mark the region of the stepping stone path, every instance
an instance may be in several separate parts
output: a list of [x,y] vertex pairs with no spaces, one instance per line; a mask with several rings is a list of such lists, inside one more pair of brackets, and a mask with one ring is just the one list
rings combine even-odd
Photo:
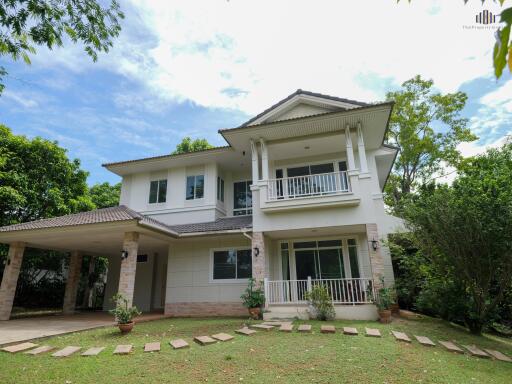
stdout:
[[481,358],[490,358],[490,355],[489,355],[474,345],[463,345],[463,347],[467,349],[469,351],[470,355]]
[[302,324],[298,326],[298,332],[305,333],[310,333],[312,329],[312,326],[308,324]]
[[170,345],[171,345],[173,349],[180,349],[189,347],[189,345],[185,340],[181,339],[178,339],[170,341]]
[[284,324],[292,324],[289,322],[273,321],[267,321],[262,323],[263,325],[276,326],[282,326]]
[[405,342],[410,343],[411,341],[411,340],[408,335],[402,332],[394,331],[392,331],[392,333],[396,339],[396,340]]
[[81,354],[81,356],[96,356],[100,353],[106,348],[104,347],[94,347],[90,348]]
[[463,350],[452,342],[448,341],[439,341],[439,343],[449,351],[452,352],[463,354],[464,352]]
[[356,328],[350,327],[343,327],[343,333],[347,335],[358,335],[358,332]]
[[81,347],[73,346],[68,346],[64,348],[63,349],[56,352],[51,355],[53,357],[67,357],[77,352],[81,349]]
[[512,362],[512,358],[511,358],[504,354],[495,350],[485,349],[483,350],[494,358],[501,361],[508,362]]
[[120,355],[125,355],[131,353],[133,349],[133,345],[117,345],[113,353],[113,354]]
[[336,331],[335,326],[329,325],[322,325],[321,328],[321,333],[335,333]]
[[146,343],[144,347],[144,352],[159,352],[161,348],[160,342],[152,342],[150,343]]
[[279,329],[279,331],[284,332],[292,332],[293,330],[293,325],[290,323],[283,323]]
[[414,337],[417,339],[420,344],[427,346],[435,346],[435,343],[427,337],[423,336],[419,336],[415,335]]
[[254,328],[269,331],[275,328],[271,325],[259,324],[254,324],[249,326],[252,328]]
[[37,347],[37,344],[35,344],[27,342],[28,343],[23,343],[2,348],[2,350],[11,353],[15,353],[23,351]]
[[26,354],[32,355],[36,355],[51,351],[51,350],[55,349],[54,347],[50,346],[40,346],[40,347],[24,352]]
[[201,345],[207,345],[212,344],[217,342],[217,341],[209,336],[198,336],[194,338],[194,342],[195,341]]
[[381,337],[381,334],[379,330],[378,329],[366,328],[365,327],[366,336],[373,337]]
[[235,331],[235,333],[241,334],[247,336],[249,336],[257,332],[254,330],[252,330],[246,327],[243,328]]
[[223,342],[228,341],[234,339],[234,337],[233,336],[226,333],[220,333],[218,334],[212,335],[212,338]]

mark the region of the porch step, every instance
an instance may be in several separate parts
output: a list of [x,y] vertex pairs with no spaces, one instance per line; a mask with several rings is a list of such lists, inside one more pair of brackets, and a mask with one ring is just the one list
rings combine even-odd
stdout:
[[494,358],[498,360],[506,362],[511,362],[512,364],[512,358],[511,358],[504,354],[495,350],[485,349],[483,350]]
[[462,354],[465,352],[459,347],[452,342],[448,341],[439,341],[439,345],[440,344],[448,350],[448,351],[457,353]]
[[234,339],[234,336],[230,335],[226,333],[217,333],[219,334],[212,335],[212,338],[217,340],[220,341],[225,342]]
[[405,342],[410,343],[411,343],[411,340],[408,335],[402,332],[394,331],[392,331],[393,336],[397,339],[396,340]]
[[104,347],[93,347],[91,348],[90,348],[81,354],[81,356],[86,356],[84,357],[91,356],[96,356],[100,353],[106,348]]
[[436,344],[431,340],[427,337],[423,336],[419,336],[415,335],[414,336],[420,344],[421,344],[425,346],[436,346]]
[[243,328],[235,331],[235,333],[241,334],[247,336],[249,336],[257,332],[257,331],[250,329],[246,327]]
[[161,350],[161,346],[160,342],[149,342],[151,343],[146,343],[144,347],[144,352],[158,352]]
[[171,345],[173,349],[180,349],[189,347],[189,345],[185,340],[181,339],[178,339],[170,341],[170,345]]
[[305,333],[310,333],[312,329],[312,326],[308,324],[302,324],[298,326],[298,332]]
[[129,344],[131,345],[117,345],[113,353],[113,354],[120,355],[126,355],[131,353],[133,349],[133,345]]
[[347,335],[358,335],[358,330],[356,328],[350,327],[343,327],[343,333]]
[[194,341],[195,341],[201,345],[206,346],[204,345],[209,345],[217,342],[218,341],[214,339],[209,336],[196,336],[198,337],[194,337]]
[[464,348],[468,350],[471,356],[482,358],[490,358],[490,355],[480,349],[474,345],[462,345]]
[[36,355],[48,352],[54,349],[55,349],[55,347],[49,346],[41,346],[23,353],[31,355]]
[[327,333],[331,334],[332,333],[336,333],[336,329],[335,326],[329,325],[322,325],[321,328],[320,332],[323,333]]
[[365,329],[366,336],[373,337],[381,337],[381,334],[379,330],[378,329],[366,328]]
[[2,348],[3,351],[11,353],[15,353],[28,350],[38,346],[37,344],[27,342],[25,343],[17,344]]
[[68,357],[74,354],[80,350],[81,348],[82,347],[72,346],[68,346],[64,348],[63,349],[56,352],[51,355],[53,357]]

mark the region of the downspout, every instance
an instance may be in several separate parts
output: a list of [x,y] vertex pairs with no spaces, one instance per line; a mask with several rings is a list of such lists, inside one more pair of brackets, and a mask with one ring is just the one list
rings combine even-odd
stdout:
[[246,228],[242,228],[241,230],[242,234],[250,240],[251,240],[251,244],[253,239],[247,232],[249,230]]

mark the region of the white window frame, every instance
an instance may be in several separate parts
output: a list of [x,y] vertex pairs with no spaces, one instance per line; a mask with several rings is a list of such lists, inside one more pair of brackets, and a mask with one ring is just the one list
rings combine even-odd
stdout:
[[225,183],[224,179],[220,176],[217,176],[217,186],[216,190],[217,196],[217,201],[218,201],[223,204],[225,203]]
[[235,189],[234,185],[237,183],[245,182],[246,183],[250,183],[248,186],[248,190],[250,190],[250,186],[252,185],[253,181],[250,179],[243,179],[241,180],[235,180],[232,182],[233,188],[232,193],[233,197],[232,201],[233,213],[233,217],[234,215],[235,217],[235,212],[247,211],[251,210],[251,213],[247,213],[244,215],[236,215],[237,216],[248,216],[252,215],[253,209],[252,200],[253,200],[251,196],[251,206],[249,207],[248,208],[247,204],[245,208],[235,208]]
[[[214,253],[220,251],[228,251],[232,250],[236,251],[243,250],[249,250],[251,254],[251,259],[252,257],[252,250],[250,246],[239,246],[237,247],[233,247],[211,248],[210,250],[209,283],[214,284],[218,283],[237,284],[245,285],[249,282],[249,278],[221,279],[214,279],[213,270],[214,272]],[[253,266],[252,263],[252,259],[251,260],[251,275],[252,273]]]
[[[156,178],[150,180],[149,183],[148,200],[148,204],[152,206],[160,204],[160,205],[165,204],[166,204],[167,200],[168,186],[169,183],[167,178]],[[161,202],[158,201],[159,194],[160,190],[160,182],[163,182],[161,181],[166,181],[166,188],[165,201]],[[151,185],[153,182],[157,182],[157,186],[156,201],[152,203],[150,202],[151,194]]]
[[[204,174],[199,174],[195,175],[187,175],[185,181],[185,200],[188,201],[193,201],[200,200],[204,199],[204,198],[206,191],[206,178]],[[194,197],[191,199],[187,199],[187,190],[188,178],[193,176],[194,180]],[[203,196],[198,198],[196,195],[197,188],[196,185],[197,181],[197,177],[201,177],[202,176],[203,178]]]

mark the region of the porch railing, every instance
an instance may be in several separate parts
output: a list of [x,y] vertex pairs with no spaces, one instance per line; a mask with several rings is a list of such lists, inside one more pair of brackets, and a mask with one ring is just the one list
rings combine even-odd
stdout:
[[374,288],[372,279],[368,278],[338,279],[313,279],[309,278],[306,280],[271,280],[265,279],[265,296],[267,305],[303,304],[307,304],[307,292],[311,290],[315,285],[321,285],[325,286],[331,297],[333,304],[353,305],[358,304],[372,303],[375,296]]
[[310,175],[290,177],[277,179],[270,179],[268,182],[268,200],[288,199],[295,198],[313,196],[319,196],[337,193],[343,193],[350,192],[350,185],[348,176],[345,170],[340,172],[336,172]]

